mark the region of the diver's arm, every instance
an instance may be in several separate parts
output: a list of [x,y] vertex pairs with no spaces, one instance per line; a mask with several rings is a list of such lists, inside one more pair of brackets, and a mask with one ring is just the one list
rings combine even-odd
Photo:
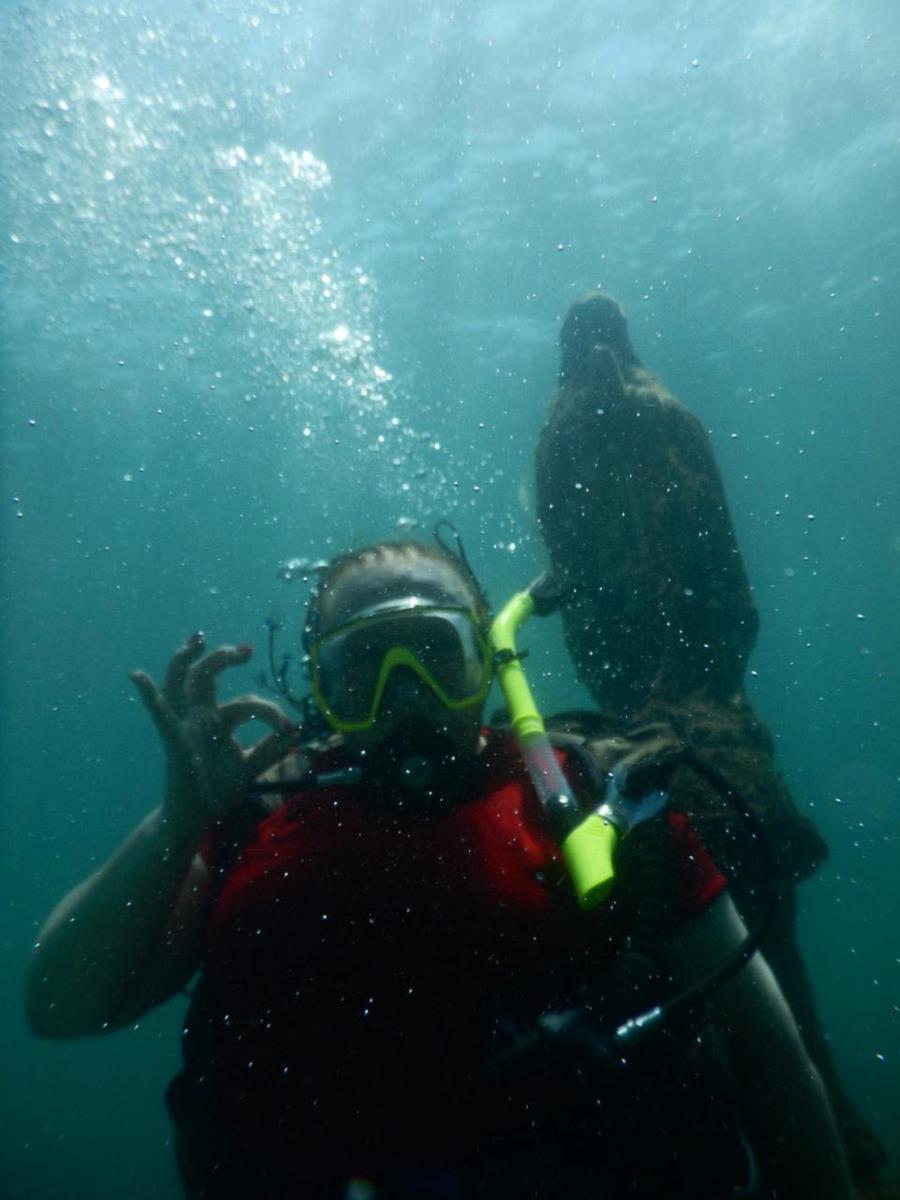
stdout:
[[758,953],[741,973],[721,990],[718,1025],[725,1038],[747,1132],[759,1156],[762,1177],[773,1195],[798,1200],[808,1196],[813,1200],[850,1200],[857,1195],[822,1078],[807,1053],[792,1014],[766,961]]
[[[203,920],[210,899],[206,868],[196,852],[205,830],[245,796],[250,782],[283,756],[294,734],[294,726],[275,704],[251,695],[218,704],[216,683],[223,669],[247,662],[251,647],[222,647],[204,656],[204,640],[199,634],[189,639],[172,657],[161,689],[144,672],[131,675],[166,750],[166,786],[162,805],[147,817],[104,866],[70,893],[52,913],[39,936],[26,981],[26,1013],[32,1029],[41,1036],[62,1038],[82,1036],[120,1027],[169,996],[186,982],[197,965]],[[236,741],[235,730],[248,721],[259,721],[274,730],[247,750]]]
[[31,1028],[39,1037],[74,1038],[118,1029],[181,989],[196,969],[209,884],[206,866],[195,850],[205,828],[171,820],[162,806],[148,816],[99,870],[72,890],[51,913],[38,936],[26,981],[26,1015]]
[[[716,994],[712,1017],[725,1043],[745,1129],[758,1159],[764,1194],[780,1200],[853,1200],[856,1194],[822,1081],[805,1050],[794,1019],[765,960],[758,954]],[[687,924],[671,945],[671,967],[680,985],[717,967],[746,935],[745,926],[727,893]]]

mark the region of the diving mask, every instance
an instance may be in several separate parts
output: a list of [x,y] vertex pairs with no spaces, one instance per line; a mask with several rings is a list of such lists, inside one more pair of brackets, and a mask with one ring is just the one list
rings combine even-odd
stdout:
[[418,596],[387,601],[363,611],[348,623],[308,644],[311,694],[326,720],[337,732],[348,733],[370,729],[376,721],[390,674],[397,668],[405,668],[425,684],[447,710],[454,711],[482,704],[488,692],[492,675],[492,655],[475,613],[469,609],[439,605]]

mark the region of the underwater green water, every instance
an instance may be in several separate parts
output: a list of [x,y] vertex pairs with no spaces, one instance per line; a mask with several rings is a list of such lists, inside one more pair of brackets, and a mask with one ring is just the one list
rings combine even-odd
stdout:
[[[750,692],[777,735],[780,762],[800,806],[817,820],[833,848],[830,862],[803,891],[803,942],[847,1087],[900,1162],[900,638],[896,617],[900,572],[900,11],[893,0],[612,3],[220,0],[204,3],[0,3],[0,246],[3,593],[0,860],[0,1200],[143,1200],[177,1196],[161,1094],[178,1061],[179,1001],[107,1040],[53,1046],[32,1040],[21,1017],[21,973],[38,925],[58,897],[97,864],[154,803],[160,787],[159,749],[125,675],[136,664],[157,673],[186,632],[264,646],[263,618],[272,613],[295,627],[305,588],[275,579],[282,560],[320,557],[398,528],[451,516],[496,604],[538,572],[543,558],[531,507],[531,454],[557,372],[556,336],[563,311],[583,290],[600,285],[624,303],[637,353],[710,429],[762,621]],[[584,703],[553,622],[529,631],[531,677],[544,710]]]

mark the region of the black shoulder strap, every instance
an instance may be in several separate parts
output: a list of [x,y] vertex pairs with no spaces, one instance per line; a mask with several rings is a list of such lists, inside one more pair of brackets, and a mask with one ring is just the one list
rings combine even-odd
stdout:
[[273,810],[260,797],[248,796],[227,813],[222,820],[218,833],[215,858],[211,865],[212,887],[212,904],[216,902],[221,894],[225,881],[237,862],[253,830]]
[[[244,847],[258,824],[275,810],[286,793],[301,788],[309,780],[309,766],[313,759],[323,748],[317,741],[296,747],[296,752],[288,756],[268,774],[277,773],[278,779],[267,782],[267,777],[253,785],[245,798],[224,816],[218,834],[215,860],[212,865],[213,887],[213,904],[218,899],[227,877],[236,864]],[[275,795],[279,797],[278,802],[266,798]]]

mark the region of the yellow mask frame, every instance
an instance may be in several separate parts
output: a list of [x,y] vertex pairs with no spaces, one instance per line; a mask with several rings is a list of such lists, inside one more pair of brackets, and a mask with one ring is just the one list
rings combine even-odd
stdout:
[[[409,670],[432,692],[444,708],[452,712],[460,711],[483,703],[490,689],[493,676],[493,656],[483,627],[473,609],[421,602],[413,598],[376,606],[316,640],[308,647],[308,664],[311,693],[318,709],[331,728],[340,733],[362,732],[371,729],[377,720],[386,687],[392,672],[399,667]],[[382,656],[366,714],[360,718],[349,718],[336,711],[327,697],[322,681],[322,652],[333,640],[385,621],[416,620],[424,617],[445,618],[454,626],[464,650],[466,644],[460,634],[458,622],[464,620],[473,637],[480,662],[479,674],[475,688],[461,696],[452,696],[436,677],[407,646],[400,644],[391,645]]]

